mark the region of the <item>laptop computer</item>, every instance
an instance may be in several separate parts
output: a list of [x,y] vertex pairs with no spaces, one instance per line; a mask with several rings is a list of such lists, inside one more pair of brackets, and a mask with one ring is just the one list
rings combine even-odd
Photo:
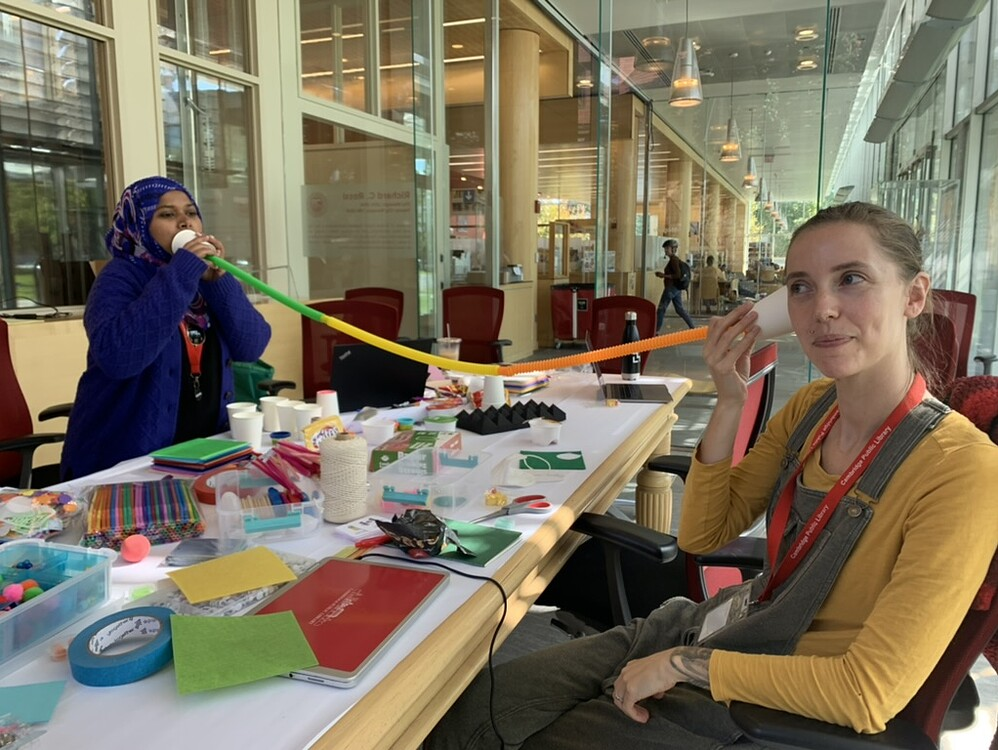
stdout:
[[[340,410],[345,412],[358,410],[366,406],[383,407],[401,404],[423,396],[428,375],[428,365],[401,356],[368,344],[334,345],[332,356],[331,388],[337,392]],[[404,340],[399,344],[430,354],[434,338]]]
[[334,687],[350,687],[360,678],[386,646],[401,634],[412,619],[442,590],[449,574],[441,571],[385,563],[335,558],[326,558],[304,577],[277,592],[252,614],[267,614],[292,611],[320,664],[291,672],[286,677]]
[[[597,376],[602,395],[606,399],[614,399],[622,402],[669,403],[673,400],[671,393],[665,384],[638,383],[606,383],[604,376],[598,362],[593,362],[592,367]],[[593,350],[589,334],[587,331],[585,342],[587,351]]]

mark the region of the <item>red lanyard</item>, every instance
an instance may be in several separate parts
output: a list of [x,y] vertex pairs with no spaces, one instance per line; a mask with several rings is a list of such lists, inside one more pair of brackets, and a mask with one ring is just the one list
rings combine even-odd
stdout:
[[823,441],[839,417],[839,411],[837,405],[820,427],[807,452],[801,459],[798,467],[784,487],[773,515],[767,534],[767,544],[772,573],[765,589],[759,597],[760,602],[768,599],[774,589],[787,580],[808,553],[819,535],[830,519],[842,498],[859,479],[868,466],[879,453],[886,439],[904,418],[922,401],[926,388],[925,380],[917,373],[906,395],[892,412],[856,458],[850,468],[843,472],[836,483],[826,495],[799,534],[778,566],[777,557],[781,541],[785,532],[794,498],[797,479],[808,459]]
[[205,336],[204,332],[189,326],[185,321],[180,324],[188,357],[195,400],[200,401],[202,397],[202,393],[200,385],[201,365],[201,359]]

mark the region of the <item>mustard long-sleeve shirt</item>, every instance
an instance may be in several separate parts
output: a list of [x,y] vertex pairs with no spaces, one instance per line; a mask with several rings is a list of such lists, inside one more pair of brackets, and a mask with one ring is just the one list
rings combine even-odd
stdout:
[[[998,541],[998,448],[960,414],[950,413],[914,450],[897,470],[879,500],[851,492],[872,504],[874,515],[806,634],[790,656],[749,655],[716,649],[710,660],[711,692],[716,701],[741,700],[850,727],[859,732],[878,732],[906,705],[926,679],[956,631],[983,580]],[[783,450],[795,425],[832,383],[823,379],[801,389],[772,420],[752,451],[733,469],[728,462],[706,465],[694,460],[684,495],[678,544],[689,553],[706,553],[731,541],[765,510],[778,477]],[[816,490],[829,490],[837,478],[820,469],[820,449],[804,464],[803,483]]]

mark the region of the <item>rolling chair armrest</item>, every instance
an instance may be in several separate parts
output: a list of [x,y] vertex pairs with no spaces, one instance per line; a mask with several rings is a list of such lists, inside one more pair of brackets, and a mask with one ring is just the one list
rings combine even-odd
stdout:
[[920,731],[902,719],[893,719],[884,732],[876,734],[861,734],[845,727],[751,704],[734,701],[729,708],[732,718],[750,740],[765,747],[792,750],[936,750],[936,746]]
[[974,357],[974,361],[982,363],[983,368],[983,375],[991,375],[992,365],[998,359],[998,355],[993,354],[979,354]]
[[648,461],[646,467],[650,470],[678,475],[685,483],[685,481],[690,469],[692,460],[690,456],[669,454],[654,457]]
[[753,568],[762,569],[767,551],[765,537],[757,537],[741,536],[721,548],[710,553],[695,556],[695,561],[702,566],[716,566],[742,568]]
[[512,340],[508,339],[500,339],[492,342],[494,345],[503,346],[508,346],[513,344]]
[[72,403],[65,403],[48,407],[39,413],[38,418],[41,421],[56,418],[69,416],[72,407]]
[[19,488],[26,488],[30,486],[33,456],[36,449],[42,445],[62,442],[65,438],[64,433],[36,433],[30,435],[0,440],[0,452],[19,452],[21,456],[21,473],[19,479]]
[[264,379],[257,382],[257,387],[265,391],[269,395],[277,395],[280,390],[297,387],[295,381],[274,379]]
[[637,553],[654,561],[665,563],[674,560],[678,553],[676,538],[656,530],[610,516],[586,512],[580,515],[573,525],[572,530],[585,534],[601,542],[612,545],[626,551]]

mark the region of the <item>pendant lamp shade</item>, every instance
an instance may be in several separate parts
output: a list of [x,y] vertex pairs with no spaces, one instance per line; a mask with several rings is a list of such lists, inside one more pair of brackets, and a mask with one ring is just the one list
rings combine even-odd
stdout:
[[703,94],[698,64],[692,38],[684,37],[679,46],[676,58],[672,83],[672,89],[669,104],[676,107],[690,107],[700,105],[703,101]]
[[740,161],[742,157],[737,123],[732,115],[727,121],[726,141],[721,145],[720,161],[727,163]]
[[774,204],[772,199],[771,192],[767,191],[765,202],[763,208],[767,211],[772,210]]
[[653,36],[642,39],[643,52],[635,60],[634,69],[641,72],[662,73],[671,75],[675,60],[675,51],[670,38],[663,36]]
[[754,157],[748,157],[748,163],[746,173],[743,179],[742,187],[744,188],[751,189],[756,187],[758,179],[756,165]]

